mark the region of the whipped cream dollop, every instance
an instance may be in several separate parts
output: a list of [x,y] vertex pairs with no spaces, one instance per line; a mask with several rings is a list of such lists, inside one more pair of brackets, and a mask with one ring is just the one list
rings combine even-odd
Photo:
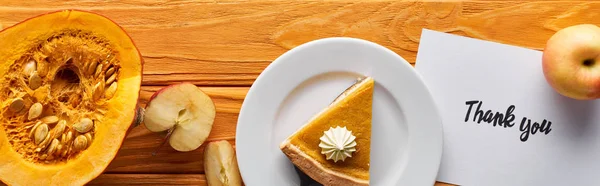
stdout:
[[320,142],[319,147],[321,147],[321,153],[326,155],[327,160],[333,159],[335,163],[340,160],[344,161],[348,157],[352,157],[352,152],[355,152],[357,143],[355,141],[355,137],[352,132],[346,129],[346,127],[341,127],[337,126],[336,128],[331,128],[323,133],[325,134],[320,138]]

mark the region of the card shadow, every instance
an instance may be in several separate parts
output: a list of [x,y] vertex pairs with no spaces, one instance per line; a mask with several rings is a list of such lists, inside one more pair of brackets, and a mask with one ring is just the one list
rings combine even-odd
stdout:
[[553,98],[556,104],[554,105],[559,111],[563,113],[563,117],[570,123],[563,123],[565,129],[569,138],[582,140],[590,135],[594,132],[593,128],[597,121],[594,121],[594,114],[598,114],[598,111],[595,105],[595,101],[591,100],[578,100],[574,99],[561,95],[557,93],[553,93]]

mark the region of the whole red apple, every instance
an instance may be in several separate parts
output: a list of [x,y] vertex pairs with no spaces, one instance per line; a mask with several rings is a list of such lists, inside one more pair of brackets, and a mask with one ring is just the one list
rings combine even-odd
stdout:
[[542,62],[543,72],[547,82],[559,93],[570,98],[582,100],[587,100],[600,98],[600,27],[590,24],[582,24],[572,26],[559,30],[549,39],[543,52]]

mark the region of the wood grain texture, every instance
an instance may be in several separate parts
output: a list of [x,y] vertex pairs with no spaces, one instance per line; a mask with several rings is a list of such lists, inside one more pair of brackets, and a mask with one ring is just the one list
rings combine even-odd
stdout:
[[[163,186],[176,185],[186,185],[207,186],[207,184],[205,176],[201,174],[103,174],[96,179],[89,183],[90,186],[103,185],[159,185]],[[451,185],[443,183],[436,183],[435,186],[451,186]]]
[[171,185],[200,185],[204,186],[207,185],[206,179],[204,175],[200,174],[104,174],[87,184],[91,186],[100,185],[160,185],[164,186]]
[[423,2],[401,1],[357,1],[345,0],[323,1],[285,1],[281,0],[227,1],[127,1],[111,2],[89,1],[22,1],[10,0],[0,4],[0,25],[10,26],[29,17],[51,11],[69,8],[79,9],[100,13],[120,24],[133,38],[145,58],[144,85],[163,85],[181,81],[188,81],[207,86],[249,86],[269,63],[288,50],[306,42],[320,38],[341,36],[361,38],[381,44],[414,63],[421,33],[424,28],[540,50],[544,47],[545,41],[558,29],[581,23],[600,23],[597,18],[600,2],[576,1],[458,1],[441,2],[431,1]]
[[[65,1],[35,0],[31,1],[3,0],[0,4],[0,28],[9,27],[32,16],[64,9],[79,9],[102,14],[120,25],[128,32],[139,48],[145,61],[143,83],[140,101],[145,104],[152,93],[165,85],[186,81],[199,85],[215,100],[217,111],[214,127],[209,137],[209,141],[225,139],[234,144],[237,116],[248,88],[262,71],[281,54],[303,43],[320,38],[341,36],[361,38],[378,43],[392,50],[414,64],[422,28],[541,50],[546,41],[555,31],[568,26],[583,23],[600,24],[599,14],[600,2],[580,1],[474,1],[423,2],[383,0],[373,1],[339,0],[324,1],[244,0],[201,0],[155,1],[133,0],[116,1],[70,0]],[[188,153],[175,152],[168,145],[161,148],[156,156],[151,156],[152,151],[159,145],[164,135],[150,132],[142,126],[137,126],[127,137],[122,149],[103,175],[93,181],[90,185],[134,185],[139,184],[162,185],[178,184],[191,185],[206,185],[202,164],[203,147]],[[447,186],[438,182],[435,186]]]

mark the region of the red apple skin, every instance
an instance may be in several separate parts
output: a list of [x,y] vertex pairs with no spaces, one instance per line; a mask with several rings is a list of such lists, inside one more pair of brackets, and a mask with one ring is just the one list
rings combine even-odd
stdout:
[[[161,88],[154,93],[155,94],[152,94],[148,101],[148,103],[149,103],[160,94],[164,91],[168,89],[176,86],[180,84],[179,83],[177,84],[172,84],[165,87]],[[147,105],[146,106],[147,108]]]
[[[582,24],[572,26],[559,30],[549,39],[543,52],[542,63],[544,76],[549,85],[559,93],[567,97],[580,100],[588,100],[600,98],[600,27],[590,24]],[[586,64],[586,60],[593,62]]]

